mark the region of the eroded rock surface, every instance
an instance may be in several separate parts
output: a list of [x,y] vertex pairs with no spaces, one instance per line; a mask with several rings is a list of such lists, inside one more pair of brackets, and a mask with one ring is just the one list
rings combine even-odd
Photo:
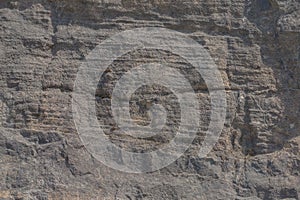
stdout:
[[[0,5],[0,173],[0,199],[242,199],[300,199],[300,193],[300,119],[300,3],[296,0],[258,0],[248,1],[234,0],[164,1],[112,0],[22,0],[17,1],[1,0]],[[223,132],[213,151],[205,158],[199,158],[197,153],[201,145],[205,128],[201,130],[189,150],[173,164],[156,172],[141,174],[128,174],[108,168],[95,159],[87,151],[80,140],[73,121],[71,105],[73,86],[79,66],[86,56],[102,41],[116,33],[133,28],[148,27],[162,27],[185,33],[207,49],[221,71],[226,90],[228,104],[226,122]],[[135,65],[150,62],[163,60],[182,70],[193,84],[194,89],[199,98],[200,110],[203,115],[203,126],[207,125],[209,112],[209,95],[201,77],[184,67],[188,63],[170,52],[139,50],[122,57],[114,62],[99,81],[96,103],[98,118],[113,142],[125,148],[138,151],[168,142],[170,138],[163,136],[144,141],[136,141],[129,137],[111,134],[117,128],[110,111],[110,99],[114,84],[122,74]],[[146,112],[154,96],[163,93],[159,102],[170,109],[168,125],[176,129],[178,116],[176,102],[168,103],[170,99],[175,98],[167,89],[158,87],[142,88],[134,94],[131,105],[133,118],[140,120],[141,125],[150,122]]]

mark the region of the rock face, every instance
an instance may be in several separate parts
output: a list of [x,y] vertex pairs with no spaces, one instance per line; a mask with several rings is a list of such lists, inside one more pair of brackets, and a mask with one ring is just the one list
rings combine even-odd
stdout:
[[[296,0],[216,0],[182,1],[160,0],[145,1],[133,0],[21,0],[17,1],[1,0],[0,5],[0,157],[0,199],[263,199],[300,199],[300,193],[300,57],[300,3]],[[73,120],[71,103],[73,86],[79,66],[86,56],[101,42],[116,33],[139,27],[163,27],[184,33],[206,48],[221,72],[226,89],[228,105],[226,123],[221,136],[214,148],[206,158],[199,158],[197,154],[203,138],[202,129],[186,153],[171,165],[155,172],[140,174],[130,174],[117,171],[105,166],[94,158],[86,149],[79,138]],[[148,50],[138,50],[125,55],[113,63],[99,81],[99,86],[96,93],[96,105],[98,119],[113,142],[132,151],[139,151],[159,146],[170,140],[168,134],[147,140],[136,141],[129,137],[111,134],[117,127],[109,110],[111,94],[115,83],[121,75],[133,66],[144,63],[163,60],[174,65],[187,65],[186,61],[168,52]],[[139,120],[141,124],[149,124],[149,117],[146,113],[154,96],[163,93],[158,101],[168,110],[168,125],[176,130],[178,115],[178,104],[170,100],[176,98],[168,89],[159,86],[145,87],[134,93],[130,106],[132,117]],[[194,89],[200,100],[200,109],[203,114],[203,126],[207,124],[209,113],[209,95],[201,77],[186,70],[182,70],[193,84]]]

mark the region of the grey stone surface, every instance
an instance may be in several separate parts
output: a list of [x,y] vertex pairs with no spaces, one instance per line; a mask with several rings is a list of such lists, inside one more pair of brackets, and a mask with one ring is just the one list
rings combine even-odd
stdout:
[[[0,188],[0,199],[240,199],[299,199],[300,193],[300,119],[300,3],[296,0],[214,0],[185,1],[157,0],[148,1],[130,0],[22,0],[16,1],[0,0]],[[202,78],[187,67],[187,63],[178,56],[168,52],[140,50],[125,55],[110,66],[99,82],[96,105],[98,118],[112,141],[127,150],[138,151],[156,148],[168,142],[178,124],[178,104],[175,97],[165,88],[159,86],[140,88],[131,99],[132,117],[142,124],[149,124],[149,116],[145,113],[154,96],[160,95],[159,102],[166,107],[169,115],[167,133],[147,140],[135,140],[128,136],[113,134],[117,128],[109,109],[112,90],[116,82],[124,72],[137,65],[154,61],[166,61],[182,71],[192,84],[199,98],[200,110],[203,120],[197,137],[187,152],[173,164],[156,172],[141,174],[128,174],[108,168],[95,159],[86,150],[79,138],[74,125],[71,105],[73,86],[77,71],[84,57],[102,41],[115,33],[134,28],[148,26],[169,28],[186,34],[201,44],[208,50],[222,74],[226,89],[228,105],[226,123],[220,139],[210,154],[205,158],[201,158],[197,155],[209,117],[209,96]]]

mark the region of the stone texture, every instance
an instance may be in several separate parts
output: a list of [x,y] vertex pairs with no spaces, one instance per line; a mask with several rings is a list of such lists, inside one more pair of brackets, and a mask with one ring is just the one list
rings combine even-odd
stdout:
[[[175,1],[101,0],[22,0],[16,1],[0,0],[0,175],[0,199],[242,199],[300,199],[300,155],[299,151],[300,139],[300,62],[300,3],[296,0],[224,0]],[[99,82],[97,93],[97,114],[112,141],[121,146],[136,151],[145,148],[152,148],[168,141],[167,137],[163,136],[146,141],[135,141],[131,138],[110,134],[117,128],[109,109],[109,103],[113,86],[122,73],[139,63],[166,60],[182,70],[193,84],[194,89],[199,97],[200,107],[203,114],[203,127],[189,150],[173,164],[156,172],[144,174],[127,174],[110,169],[96,160],[88,153],[78,137],[72,118],[71,105],[73,86],[78,68],[86,55],[102,41],[115,33],[132,28],[149,26],[163,27],[185,33],[205,47],[214,59],[222,74],[226,89],[228,104],[227,120],[222,134],[213,151],[205,158],[200,158],[196,155],[201,145],[210,107],[207,102],[209,97],[201,77],[184,68],[187,64],[177,56],[167,52],[151,51],[137,51],[123,57],[113,63]],[[162,88],[143,88],[134,95],[131,109],[133,117],[146,124],[149,120],[145,113],[149,99],[163,91],[161,102],[172,109],[178,107],[177,103],[172,104],[168,102],[172,95]],[[178,113],[170,111],[170,127],[176,128]],[[143,92],[147,100],[140,98]]]

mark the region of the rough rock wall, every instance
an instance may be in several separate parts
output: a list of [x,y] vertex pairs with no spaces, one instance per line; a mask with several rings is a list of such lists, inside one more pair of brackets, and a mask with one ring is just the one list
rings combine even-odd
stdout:
[[[0,199],[190,199],[300,199],[300,155],[299,151],[300,111],[300,4],[298,0],[255,0],[251,1],[231,0],[168,1],[108,0],[21,0],[17,1],[1,0],[0,5],[0,120]],[[106,167],[91,156],[82,144],[77,134],[72,117],[71,106],[73,86],[77,71],[82,61],[88,53],[102,41],[115,33],[132,28],[149,26],[169,28],[186,34],[201,44],[208,50],[221,72],[226,89],[228,105],[226,123],[219,141],[207,158],[199,158],[197,154],[202,136],[201,131],[191,147],[183,156],[170,166],[155,172],[143,174],[126,174]],[[110,132],[115,126],[108,108],[112,86],[121,73],[133,65],[155,60],[167,60],[176,65],[182,65],[180,58],[165,52],[136,51],[115,62],[112,68],[99,82],[97,93],[98,118]],[[136,142],[128,138],[111,136],[114,141],[125,148],[131,148],[133,143],[140,148],[168,141],[163,138],[157,138],[150,141]],[[201,77],[190,78],[200,99],[204,99],[201,106],[201,112],[206,114],[210,111],[207,103],[208,95]],[[133,116],[147,123],[147,116],[143,113],[147,107],[140,104],[131,106],[134,111]],[[145,97],[161,92],[162,88],[147,89],[136,92],[137,99],[146,91]],[[163,102],[168,106],[169,91],[163,91],[166,95]],[[170,113],[171,119],[176,119],[178,112]],[[176,127],[176,121],[170,121],[171,126]]]

